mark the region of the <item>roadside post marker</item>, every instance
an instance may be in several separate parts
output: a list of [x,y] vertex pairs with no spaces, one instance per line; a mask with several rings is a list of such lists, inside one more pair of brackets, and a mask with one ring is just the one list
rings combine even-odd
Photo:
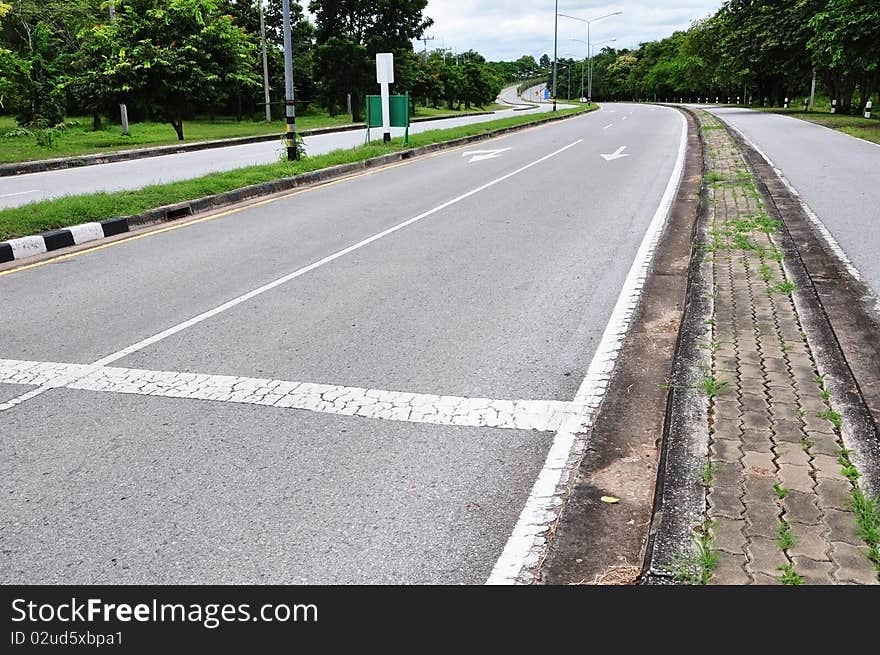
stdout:
[[833,98],[831,108],[831,113],[836,115],[837,111],[837,100]]
[[866,104],[864,116],[867,120],[871,118],[872,110],[872,101],[868,100],[867,104]]
[[390,106],[390,98],[389,85],[394,82],[394,66],[393,53],[378,53],[376,56],[376,61],[377,81],[380,85],[381,95],[381,106],[383,137],[383,142],[387,143],[391,141]]
[[789,99],[787,96],[784,101],[784,108],[787,109],[789,108]]

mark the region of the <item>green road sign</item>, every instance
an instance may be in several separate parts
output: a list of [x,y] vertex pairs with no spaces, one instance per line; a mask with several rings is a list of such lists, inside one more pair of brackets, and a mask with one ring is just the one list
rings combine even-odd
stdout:
[[[395,95],[389,96],[390,119],[390,126],[395,127],[406,128],[405,143],[408,143],[408,127],[410,126],[409,97],[408,93],[404,95]],[[381,95],[368,95],[366,98],[366,123],[368,128],[367,137],[367,141],[369,141],[369,128],[383,127]]]

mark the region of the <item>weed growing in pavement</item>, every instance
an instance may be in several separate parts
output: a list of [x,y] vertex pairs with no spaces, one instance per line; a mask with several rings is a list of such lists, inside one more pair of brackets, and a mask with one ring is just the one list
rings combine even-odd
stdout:
[[675,576],[678,581],[693,585],[707,585],[718,563],[718,555],[713,549],[715,539],[713,531],[714,526],[711,520],[707,519],[695,529],[694,540],[694,551],[689,553],[681,553],[676,557],[675,568]]
[[869,498],[862,489],[855,487],[852,493],[851,505],[857,521],[859,537],[868,545],[868,557],[872,561],[880,577],[880,508],[878,498]]
[[851,460],[850,457],[852,451],[845,449],[843,449],[838,457],[838,462],[841,466],[841,471],[842,475],[852,482],[857,482],[860,477],[860,473]]
[[709,184],[714,184],[725,180],[724,176],[716,171],[712,171],[705,175],[704,181]]
[[713,398],[727,392],[729,388],[729,381],[719,381],[713,376],[708,376],[703,378],[697,386],[699,390],[706,394],[709,398]]
[[741,232],[737,232],[732,235],[733,246],[738,249],[748,251],[761,252],[762,248],[750,240],[747,235]]
[[777,232],[781,226],[781,222],[773,218],[766,214],[760,214],[754,218],[756,229],[767,234],[771,234]]
[[795,586],[799,586],[803,584],[803,579],[794,569],[793,564],[784,564],[777,568],[782,572],[779,578],[779,582],[784,585]]
[[775,261],[782,263],[784,259],[784,253],[778,248],[774,248],[772,252],[768,256]]
[[778,483],[774,483],[773,488],[775,494],[780,500],[784,499],[791,493],[791,489],[783,487]]
[[831,394],[827,389],[823,389],[821,393],[821,396],[824,401],[826,401],[830,400]]
[[842,427],[842,419],[841,415],[837,412],[831,409],[828,409],[815,413],[818,418],[827,420],[833,424],[838,430]]
[[806,451],[808,451],[812,448],[814,444],[813,441],[808,438],[804,437],[806,438],[802,438],[801,443],[802,448]]
[[768,293],[773,294],[777,293],[785,295],[790,295],[797,290],[796,286],[793,282],[789,281],[784,282],[779,284],[768,289]]
[[781,521],[778,527],[777,536],[777,544],[780,550],[786,551],[796,545],[797,541],[791,530],[791,526],[784,520]]
[[824,385],[825,379],[826,376],[822,375],[817,375],[815,379],[815,382],[819,385]]
[[766,264],[762,264],[759,268],[759,272],[764,282],[769,285],[773,279],[774,275],[774,271]]
[[702,469],[700,475],[700,482],[702,486],[708,490],[712,486],[716,469],[716,464],[711,459],[707,459],[706,463]]

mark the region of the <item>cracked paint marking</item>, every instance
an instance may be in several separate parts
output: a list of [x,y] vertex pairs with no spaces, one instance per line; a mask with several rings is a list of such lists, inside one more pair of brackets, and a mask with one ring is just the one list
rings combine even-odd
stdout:
[[98,392],[141,395],[257,405],[377,419],[448,425],[539,431],[557,431],[567,419],[588,414],[595,408],[590,403],[538,400],[505,400],[424,394],[258,378],[146,370],[89,365],[0,359],[0,382],[49,388],[65,388]]

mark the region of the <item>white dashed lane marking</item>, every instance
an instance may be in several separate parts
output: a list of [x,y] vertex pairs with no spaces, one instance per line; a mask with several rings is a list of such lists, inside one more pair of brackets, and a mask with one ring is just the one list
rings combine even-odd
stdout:
[[556,431],[572,416],[588,415],[594,407],[581,402],[534,400],[503,400],[413,393],[259,378],[144,370],[90,365],[0,359],[0,383],[30,385],[42,388],[64,388],[109,393],[129,394],[256,405],[376,419],[447,425],[538,431]]

